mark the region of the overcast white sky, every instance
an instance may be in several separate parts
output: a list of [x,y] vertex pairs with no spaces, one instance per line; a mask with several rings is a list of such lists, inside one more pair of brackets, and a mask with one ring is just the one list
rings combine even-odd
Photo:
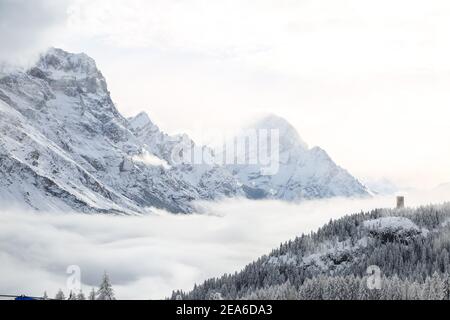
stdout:
[[114,100],[125,115],[132,115],[145,109],[161,128],[169,132],[191,132],[233,126],[256,112],[272,112],[285,117],[298,129],[305,142],[323,147],[341,165],[358,177],[386,177],[401,185],[430,187],[450,180],[450,128],[448,121],[450,114],[450,2],[445,0],[346,0],[235,0],[146,1],[142,0],[0,0],[0,33],[2,40],[0,58],[24,60],[32,53],[49,46],[57,46],[70,51],[85,52],[93,57],[106,77]]

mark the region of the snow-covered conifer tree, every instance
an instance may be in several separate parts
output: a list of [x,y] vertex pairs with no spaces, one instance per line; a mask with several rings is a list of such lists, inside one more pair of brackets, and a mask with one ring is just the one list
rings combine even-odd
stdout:
[[444,300],[445,298],[445,287],[443,279],[440,276],[436,271],[426,283],[427,287],[426,293],[428,293],[428,296],[423,297],[424,299],[431,300]]
[[91,293],[90,291],[88,299],[91,300],[96,300],[96,292],[94,288],[92,288]]
[[75,293],[72,292],[74,291],[70,291],[68,300],[77,300],[77,297]]
[[97,300],[115,300],[115,297],[111,282],[110,281],[108,274],[105,272],[103,276],[102,283],[101,283],[98,291],[97,292]]
[[63,291],[60,288],[55,297],[56,300],[65,300],[66,298]]

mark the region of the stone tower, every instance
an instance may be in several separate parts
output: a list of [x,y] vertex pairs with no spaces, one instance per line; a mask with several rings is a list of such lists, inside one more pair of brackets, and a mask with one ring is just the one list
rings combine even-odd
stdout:
[[405,197],[403,196],[397,196],[397,209],[401,209],[405,207]]

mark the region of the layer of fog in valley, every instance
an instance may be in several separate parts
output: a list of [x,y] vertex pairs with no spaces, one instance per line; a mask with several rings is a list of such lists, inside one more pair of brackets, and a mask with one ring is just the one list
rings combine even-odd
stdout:
[[[59,288],[66,289],[66,270],[69,265],[80,265],[83,291],[87,293],[98,284],[104,270],[109,271],[118,299],[160,299],[168,296],[174,288],[188,290],[195,284],[208,278],[239,270],[253,260],[277,247],[280,243],[316,229],[330,220],[349,214],[381,207],[392,207],[396,204],[394,195],[367,199],[336,199],[304,202],[300,204],[292,204],[276,201],[227,200],[217,203],[198,203],[198,215],[174,215],[159,211],[154,214],[143,217],[125,217],[96,215],[41,213],[2,209],[0,213],[0,294],[16,294],[41,295],[46,290],[51,297]],[[406,196],[407,204],[411,206],[445,202],[450,199],[450,188],[432,192],[411,193]]]

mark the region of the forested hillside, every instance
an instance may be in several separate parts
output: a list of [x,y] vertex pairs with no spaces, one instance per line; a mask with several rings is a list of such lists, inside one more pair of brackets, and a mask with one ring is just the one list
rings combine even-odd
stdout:
[[[298,237],[281,245],[269,254],[246,266],[243,270],[232,275],[227,274],[215,279],[209,279],[189,292],[174,291],[171,299],[369,299],[449,299],[450,204],[421,207],[416,209],[379,209],[366,213],[360,213],[347,216],[335,221],[331,221],[316,232]],[[373,269],[379,271],[379,284],[375,288],[368,286],[368,282],[374,279]]]

